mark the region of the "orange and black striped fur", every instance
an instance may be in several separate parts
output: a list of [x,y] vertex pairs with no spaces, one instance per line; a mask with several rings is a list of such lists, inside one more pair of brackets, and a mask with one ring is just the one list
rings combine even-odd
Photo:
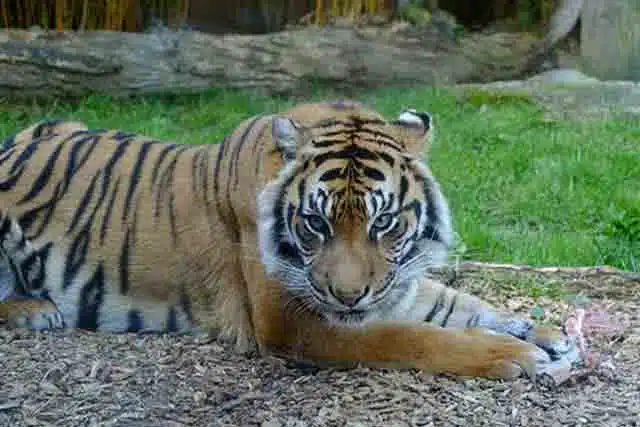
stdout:
[[422,158],[433,130],[430,115],[409,109],[392,121],[356,103],[346,102],[304,104],[283,113],[249,118],[218,145],[178,145],[115,130],[91,130],[76,122],[41,122],[5,140],[0,151],[0,316],[11,325],[37,329],[69,327],[118,332],[187,331],[203,329],[231,341],[239,351],[253,349],[308,360],[417,368],[461,375],[511,377],[523,371],[532,374],[574,354],[575,346],[558,333],[533,327],[530,322],[497,312],[478,298],[450,289],[426,277],[427,268],[445,262],[452,231],[449,211],[442,191]]

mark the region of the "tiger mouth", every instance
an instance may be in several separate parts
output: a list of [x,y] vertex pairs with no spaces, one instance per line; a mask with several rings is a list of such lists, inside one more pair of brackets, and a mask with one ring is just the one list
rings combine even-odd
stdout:
[[334,320],[344,324],[359,324],[364,322],[367,318],[370,313],[370,310],[356,309],[341,311],[331,311],[328,315]]

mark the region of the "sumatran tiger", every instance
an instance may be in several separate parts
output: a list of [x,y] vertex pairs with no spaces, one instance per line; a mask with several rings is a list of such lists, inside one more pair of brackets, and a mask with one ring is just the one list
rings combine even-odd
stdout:
[[575,355],[575,345],[564,334],[500,312],[478,298],[446,287],[427,277],[427,269],[444,263],[453,238],[449,207],[424,158],[434,129],[430,114],[406,109],[393,121],[354,101],[301,104],[283,113],[250,117],[219,144],[193,145],[164,142],[117,130],[91,130],[80,122],[44,121],[6,139],[0,149],[0,316],[9,326],[42,329],[70,327],[115,332],[211,332],[240,351],[256,350],[297,360],[417,369],[454,375],[512,378],[523,373],[531,376]]

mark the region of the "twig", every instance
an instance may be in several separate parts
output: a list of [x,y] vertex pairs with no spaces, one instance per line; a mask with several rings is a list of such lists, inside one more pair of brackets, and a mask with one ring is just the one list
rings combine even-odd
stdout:
[[430,270],[434,273],[444,273],[452,270],[457,271],[498,270],[516,272],[528,272],[546,274],[557,274],[559,273],[584,277],[589,276],[607,276],[620,277],[627,280],[634,281],[640,281],[640,273],[623,271],[609,266],[562,267],[558,266],[540,267],[535,267],[527,265],[474,262],[471,261],[437,268]]

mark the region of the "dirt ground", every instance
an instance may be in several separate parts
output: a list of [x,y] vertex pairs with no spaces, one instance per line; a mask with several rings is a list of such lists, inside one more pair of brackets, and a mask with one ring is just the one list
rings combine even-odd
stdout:
[[607,275],[583,276],[575,274],[494,271],[460,273],[455,277],[448,275],[451,285],[467,289],[524,315],[536,304],[543,308],[548,321],[558,322],[570,309],[566,298],[532,297],[523,290],[534,286],[540,296],[551,293],[581,293],[606,306],[608,312],[625,320],[626,328],[619,337],[594,341],[594,349],[607,355],[607,366],[575,377],[559,386],[535,385],[525,379],[509,382],[428,376],[414,371],[391,371],[363,369],[341,370],[296,366],[275,358],[247,358],[231,354],[214,342],[188,337],[104,335],[83,332],[37,333],[0,329],[0,426],[20,427],[25,426],[260,426],[264,427],[343,426],[640,426],[640,279]]

